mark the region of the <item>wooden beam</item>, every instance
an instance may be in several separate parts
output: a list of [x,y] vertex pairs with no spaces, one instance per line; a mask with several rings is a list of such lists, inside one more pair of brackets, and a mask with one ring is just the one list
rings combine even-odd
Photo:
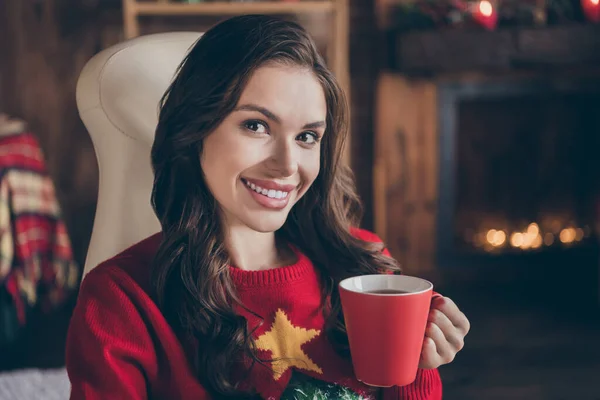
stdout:
[[239,15],[251,13],[266,14],[282,14],[319,13],[331,11],[335,4],[331,1],[307,1],[291,2],[277,1],[269,2],[265,1],[249,2],[230,2],[218,1],[216,2],[188,3],[137,2],[135,2],[135,10],[138,15],[176,16],[187,15]]
[[541,28],[503,29],[492,32],[458,30],[399,33],[394,36],[394,49],[392,69],[409,75],[452,73],[474,71],[510,71],[518,69],[547,68],[579,65],[600,68],[600,27],[592,25],[571,25]]

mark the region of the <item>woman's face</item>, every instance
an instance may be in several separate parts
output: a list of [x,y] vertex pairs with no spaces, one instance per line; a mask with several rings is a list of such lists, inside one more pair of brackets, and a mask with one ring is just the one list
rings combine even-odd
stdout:
[[274,232],[283,225],[292,207],[307,191],[318,175],[320,167],[320,141],[324,133],[327,109],[323,89],[311,71],[296,67],[272,65],[259,68],[252,75],[234,111],[204,140],[201,163],[207,184],[222,209],[227,227],[243,225],[260,232]]

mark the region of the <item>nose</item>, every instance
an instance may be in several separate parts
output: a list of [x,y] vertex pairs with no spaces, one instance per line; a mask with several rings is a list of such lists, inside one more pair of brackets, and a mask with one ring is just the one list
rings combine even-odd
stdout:
[[280,177],[289,177],[295,174],[298,170],[298,156],[295,142],[287,139],[278,140],[275,146],[273,146],[273,153],[269,160],[269,168]]

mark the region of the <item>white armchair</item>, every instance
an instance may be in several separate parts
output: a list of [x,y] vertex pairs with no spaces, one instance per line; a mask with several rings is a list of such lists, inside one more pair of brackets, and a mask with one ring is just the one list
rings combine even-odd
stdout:
[[153,212],[150,201],[153,178],[150,161],[150,153],[158,118],[158,105],[161,97],[172,80],[177,68],[189,50],[202,34],[191,32],[173,32],[139,37],[119,44],[100,52],[87,63],[80,76],[77,87],[77,104],[80,115],[92,139],[99,166],[99,187],[98,200],[92,234],[84,270],[84,275],[101,262],[117,254],[121,251],[160,230],[159,222]]

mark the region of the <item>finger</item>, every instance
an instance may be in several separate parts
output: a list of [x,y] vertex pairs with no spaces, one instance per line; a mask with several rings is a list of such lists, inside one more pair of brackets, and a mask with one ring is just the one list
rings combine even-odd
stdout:
[[426,332],[426,336],[430,338],[434,341],[437,353],[440,357],[442,364],[449,363],[453,361],[456,353],[453,349],[451,345],[446,339],[442,331],[435,323],[429,322],[427,328]]
[[421,359],[419,364],[419,368],[426,369],[432,369],[437,367],[443,363],[437,351],[435,343],[430,337],[425,337],[422,348]]
[[432,308],[439,310],[448,317],[448,318],[452,323],[464,336],[469,332],[470,328],[470,324],[465,314],[461,312],[457,305],[449,298],[440,296],[433,299],[432,302]]
[[432,309],[429,314],[428,321],[433,323],[439,327],[443,333],[446,339],[451,345],[455,351],[460,351],[464,346],[464,336],[460,330],[456,327],[453,324],[447,316],[441,311],[437,309]]

